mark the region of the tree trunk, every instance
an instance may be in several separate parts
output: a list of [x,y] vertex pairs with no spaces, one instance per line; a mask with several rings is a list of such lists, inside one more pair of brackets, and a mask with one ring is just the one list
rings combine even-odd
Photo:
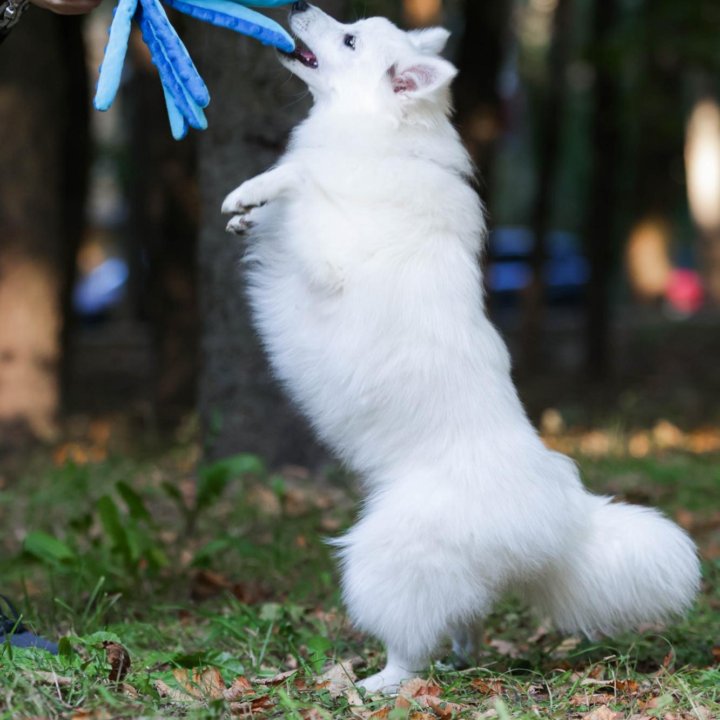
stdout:
[[0,147],[0,427],[0,436],[7,440],[10,427],[41,436],[52,435],[59,401],[59,368],[62,319],[61,300],[69,265],[66,242],[69,233],[78,231],[68,206],[63,202],[63,192],[68,179],[64,141],[69,130],[70,87],[84,78],[69,78],[67,56],[74,53],[65,42],[80,36],[75,32],[77,19],[60,18],[32,7],[0,48],[0,126],[3,132]]
[[558,164],[567,92],[566,71],[568,59],[572,14],[572,0],[558,0],[553,20],[553,30],[547,69],[547,93],[539,116],[540,120],[537,191],[533,213],[532,223],[534,242],[531,256],[532,278],[524,300],[522,370],[527,373],[537,368],[539,362],[544,310],[545,284],[543,274],[547,255],[546,242],[550,224],[556,172]]
[[[201,364],[199,390],[199,407],[208,457],[217,458],[241,451],[258,452],[272,464],[287,462],[312,464],[322,457],[307,427],[287,403],[273,379],[250,320],[240,265],[243,241],[224,232],[227,219],[219,214],[223,197],[243,181],[269,168],[284,149],[290,129],[308,112],[308,92],[279,65],[272,50],[252,40],[198,22],[191,27],[191,49],[213,97],[208,111],[209,127],[199,138],[199,177],[201,197],[201,225],[199,241],[199,284],[201,323]],[[323,8],[333,14],[342,3],[338,1]]]
[[586,232],[586,251],[590,266],[590,278],[587,290],[585,361],[586,370],[590,378],[598,380],[608,376],[610,361],[610,308],[609,287],[616,247],[615,234],[616,206],[615,173],[620,164],[620,154],[622,138],[617,125],[619,116],[618,93],[608,53],[610,37],[614,29],[617,15],[617,0],[595,0],[593,26],[593,42],[596,55],[593,105],[592,146],[592,162],[593,172],[590,190]]
[[483,179],[483,195],[488,205],[492,189],[492,164],[497,143],[502,131],[503,122],[499,78],[506,52],[511,4],[503,0],[489,0],[482,2],[475,0],[465,0],[463,5],[464,31],[457,58],[458,76],[454,84],[457,123],[464,141],[474,161],[481,171]]
[[[151,321],[154,349],[153,407],[160,427],[172,429],[195,404],[198,363],[198,321],[196,271],[198,220],[198,193],[196,171],[196,135],[191,135],[183,142],[176,142],[170,135],[163,97],[156,71],[144,46],[136,43],[131,46],[133,71],[127,87],[125,104],[130,132],[130,183],[131,255],[136,272],[134,300],[141,315]],[[173,16],[172,21],[178,29],[182,28],[184,18]]]

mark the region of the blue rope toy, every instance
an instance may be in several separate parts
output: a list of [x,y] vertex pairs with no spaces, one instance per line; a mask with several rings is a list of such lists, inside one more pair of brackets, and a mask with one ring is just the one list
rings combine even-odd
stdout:
[[[118,91],[133,18],[137,23],[160,76],[173,137],[177,140],[184,138],[190,127],[201,130],[207,129],[207,120],[203,110],[210,103],[210,95],[185,46],[170,23],[160,0],[119,0],[109,31],[109,37],[100,71],[94,103],[96,109],[103,111],[110,107]],[[292,0],[164,0],[168,5],[197,19],[253,37],[263,43],[291,53],[295,46],[293,39],[279,24],[246,6],[275,7],[287,4]]]

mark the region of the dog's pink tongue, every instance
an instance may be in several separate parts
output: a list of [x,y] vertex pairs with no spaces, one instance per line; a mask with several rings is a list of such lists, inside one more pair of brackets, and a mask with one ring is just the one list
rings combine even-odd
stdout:
[[317,63],[317,59],[314,53],[309,50],[305,49],[299,49],[297,54],[301,55],[305,62],[311,65]]

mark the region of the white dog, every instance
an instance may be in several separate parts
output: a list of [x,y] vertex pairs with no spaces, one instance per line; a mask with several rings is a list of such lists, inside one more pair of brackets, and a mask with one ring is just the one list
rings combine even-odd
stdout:
[[457,70],[439,55],[449,34],[441,28],[405,33],[381,17],[344,25],[304,2],[294,4],[290,22],[300,48],[280,60],[310,87],[315,103],[309,117],[294,130],[288,151],[274,168],[244,183],[226,198],[222,212],[233,214],[228,230],[249,231],[248,286],[255,321],[276,373],[323,440],[363,479],[368,495],[360,521],[337,543],[342,561],[344,598],[355,623],[387,644],[387,667],[361,683],[369,690],[393,691],[402,680],[422,671],[447,636],[459,654],[471,658],[478,625],[502,593],[515,589],[566,632],[609,633],[682,614],[692,603],[700,581],[695,546],[683,531],[654,510],[618,503],[586,492],[571,459],[545,448],[527,418],[511,380],[508,351],[485,314],[478,257],[485,237],[483,210],[471,183],[472,165],[449,119],[449,86]]

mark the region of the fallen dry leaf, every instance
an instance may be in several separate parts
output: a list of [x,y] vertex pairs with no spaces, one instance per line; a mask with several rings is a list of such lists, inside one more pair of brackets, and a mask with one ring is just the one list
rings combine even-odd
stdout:
[[582,640],[574,636],[570,636],[563,639],[561,643],[555,647],[551,654],[552,658],[564,658],[574,650],[575,650]]
[[504,690],[503,683],[499,680],[490,680],[486,681],[481,679],[475,679],[471,681],[471,686],[481,694],[487,696],[495,696],[503,694]]
[[137,689],[133,686],[126,683],[121,683],[120,688],[121,692],[131,699],[136,699],[139,697],[139,693]]
[[315,687],[318,689],[326,689],[333,698],[344,696],[350,705],[361,707],[364,703],[358,691],[355,686],[355,682],[357,678],[353,668],[356,666],[361,666],[365,662],[362,658],[356,657],[336,664],[331,667],[316,678]]
[[194,573],[191,581],[190,592],[191,598],[196,601],[203,601],[216,596],[220,594],[224,591],[232,588],[232,584],[229,579],[219,573],[206,569],[201,569]]
[[194,573],[191,581],[190,592],[192,599],[196,601],[203,601],[229,591],[241,602],[248,605],[257,604],[267,599],[271,594],[267,587],[257,582],[236,582],[219,573],[206,569],[200,569]]
[[562,415],[560,411],[554,408],[548,408],[543,411],[540,420],[540,429],[542,434],[554,436],[559,435],[565,430],[565,423]]
[[64,676],[58,675],[54,672],[34,670],[28,675],[33,679],[38,681],[43,684],[48,684],[59,687],[70,687],[73,683],[72,678]]
[[[648,710],[661,710],[672,705],[677,703],[680,697],[676,690],[659,695],[654,696],[644,702],[640,701],[640,707],[643,711]],[[696,715],[693,720],[697,720]]]
[[325,713],[316,708],[309,708],[300,710],[300,714],[303,720],[326,720],[329,716]]
[[614,711],[605,705],[604,705],[586,714],[582,715],[583,720],[624,720],[624,716],[623,713]]
[[129,654],[125,647],[118,643],[106,641],[101,644],[106,652],[107,659],[111,667],[108,678],[111,682],[122,683],[130,668],[131,662]]
[[252,681],[256,684],[267,686],[275,686],[284,683],[289,678],[297,673],[297,669],[293,669],[282,672],[271,677],[255,677]]
[[213,699],[217,699],[224,696],[226,689],[225,683],[219,670],[214,668],[208,668],[200,673],[194,673],[194,680],[198,688],[205,696]]
[[428,707],[433,710],[436,716],[444,720],[451,718],[455,715],[463,712],[470,707],[467,705],[455,703],[431,696],[423,696],[426,698]]
[[684,435],[681,430],[667,420],[659,420],[652,430],[653,438],[657,446],[661,449],[668,449],[681,447],[684,442]]
[[517,658],[521,656],[521,652],[516,644],[502,639],[492,639],[488,644],[500,654],[512,658]]
[[551,628],[543,624],[541,624],[536,628],[535,632],[528,637],[526,642],[529,644],[534,644],[538,643],[546,637],[551,632]]
[[498,711],[494,708],[490,708],[481,712],[477,712],[473,714],[473,720],[485,720],[491,718],[498,718]]
[[680,508],[675,511],[675,521],[687,530],[692,530],[696,523],[695,515],[687,509]]
[[100,708],[91,709],[77,708],[70,717],[70,720],[111,720],[111,715],[106,709]]
[[570,698],[570,704],[574,706],[606,705],[616,699],[614,695],[609,693],[580,693],[582,694],[577,694]]
[[311,708],[301,709],[299,713],[303,720],[326,720],[327,716],[322,713],[318,708]]
[[647,456],[652,450],[652,445],[649,433],[645,431],[637,431],[631,435],[628,441],[628,453],[635,458],[642,458]]
[[441,689],[437,684],[421,678],[414,678],[405,683],[400,687],[398,696],[395,704],[395,708],[407,709],[415,705],[428,708],[433,711],[435,716],[445,720],[469,708],[467,706],[440,699]]
[[720,448],[720,432],[715,428],[700,428],[689,435],[687,449],[695,453],[701,454],[706,453],[717,452]]
[[390,707],[384,707],[366,716],[368,720],[386,720],[389,716],[391,709]]
[[401,685],[398,693],[399,697],[412,698],[429,695],[437,697],[441,694],[441,689],[437,684],[432,681],[421,678],[412,678]]
[[707,708],[703,706],[699,705],[694,705],[694,710],[696,715],[702,720],[716,720],[712,712]]
[[207,668],[201,671],[197,670],[192,671],[182,668],[177,668],[173,670],[173,675],[178,683],[185,691],[188,695],[197,700],[219,699],[223,698],[226,690],[226,686],[218,668]]
[[603,457],[608,455],[612,447],[612,442],[607,432],[600,430],[591,430],[583,435],[580,441],[580,449],[582,453],[591,457]]
[[308,493],[302,489],[295,487],[293,488],[288,488],[285,493],[283,499],[283,509],[286,515],[290,517],[299,517],[308,513],[311,507],[311,502]]
[[193,696],[189,694],[183,689],[181,689],[167,685],[163,680],[157,679],[154,683],[155,688],[161,698],[164,698],[176,703],[189,703],[197,700]]
[[634,695],[638,693],[640,688],[639,683],[633,680],[615,680],[614,685],[617,692],[628,695]]
[[223,692],[223,697],[229,701],[235,701],[242,696],[254,693],[254,689],[251,683],[244,676],[238,676],[233,681],[230,687],[225,689]]
[[340,519],[330,515],[325,515],[321,517],[320,525],[320,529],[324,532],[329,532],[333,533],[339,531],[343,525],[342,521]]
[[155,681],[155,688],[162,697],[178,703],[198,703],[203,704],[210,700],[227,700],[230,714],[250,717],[274,706],[274,701],[269,695],[265,694],[245,699],[247,696],[255,693],[252,683],[242,676],[238,676],[228,688],[217,668],[209,668],[202,671],[190,671],[186,669],[179,668],[172,671],[173,675],[180,687],[171,687],[161,680]]
[[332,698],[336,698],[343,694],[349,687],[353,687],[357,677],[353,669],[353,665],[351,661],[345,661],[334,665],[317,677],[315,686],[319,689],[327,689]]
[[543,700],[547,699],[549,695],[547,687],[544,685],[534,684],[529,685],[527,690],[528,696],[536,700]]
[[246,496],[246,501],[249,506],[257,509],[265,515],[272,517],[277,517],[281,515],[282,511],[280,500],[276,492],[266,486],[260,485],[256,485],[250,489]]
[[235,582],[232,586],[232,594],[242,603],[248,605],[255,605],[266,601],[273,596],[273,592],[267,587],[259,582]]
[[662,667],[667,670],[672,670],[675,664],[675,654],[673,650],[670,650],[663,659],[662,663]]
[[256,714],[268,710],[274,706],[274,700],[267,695],[264,695],[249,701],[241,702],[234,702],[229,704],[230,711],[232,715],[237,715],[251,717]]

